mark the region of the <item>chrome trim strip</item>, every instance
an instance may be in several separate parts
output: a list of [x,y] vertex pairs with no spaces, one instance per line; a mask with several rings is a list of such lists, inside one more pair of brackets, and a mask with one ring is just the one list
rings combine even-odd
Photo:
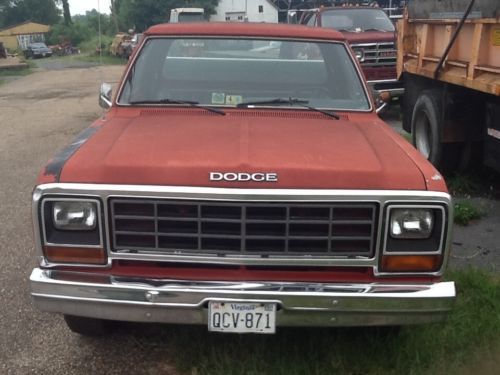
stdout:
[[[441,276],[446,266],[451,240],[452,226],[451,222],[453,207],[450,195],[442,192],[402,190],[346,190],[286,189],[252,189],[197,187],[135,185],[86,184],[72,183],[52,183],[36,186],[33,195],[33,219],[36,248],[43,267],[53,267],[62,265],[47,263],[43,256],[37,211],[38,204],[43,195],[49,194],[101,199],[103,203],[104,219],[103,217],[104,233],[110,233],[108,205],[108,199],[125,197],[197,200],[267,202],[380,202],[378,222],[383,223],[385,208],[388,204],[398,204],[421,203],[425,205],[440,203],[448,208],[450,220],[448,224],[447,239],[444,250],[444,258],[442,267],[439,271],[431,273],[385,273],[379,271],[378,259],[382,246],[382,224],[377,227],[377,239],[374,258],[359,257],[355,259],[333,257],[329,258],[319,257],[301,259],[297,258],[275,257],[265,259],[245,257],[210,257],[188,256],[142,255],[115,253],[110,252],[110,238],[106,235],[106,247],[109,262],[102,267],[110,267],[113,260],[117,259],[130,260],[140,260],[191,263],[275,266],[279,265],[292,266],[324,266],[373,267],[375,276],[397,276],[424,275]],[[67,264],[68,267],[96,267],[83,264]]]
[[[64,277],[58,279],[57,272],[35,268],[30,276],[31,294],[37,307],[42,310],[73,315],[115,320],[147,322],[207,324],[207,305],[209,301],[233,302],[275,302],[280,308],[277,314],[277,325],[321,326],[326,325],[361,325],[408,324],[442,320],[452,308],[456,294],[454,282],[400,284],[386,283],[340,283],[336,284],[320,283],[238,282],[211,282],[123,278],[98,275],[102,282],[82,282],[81,273],[64,272]],[[72,281],[72,275],[79,281]],[[184,312],[179,314],[179,308]]]

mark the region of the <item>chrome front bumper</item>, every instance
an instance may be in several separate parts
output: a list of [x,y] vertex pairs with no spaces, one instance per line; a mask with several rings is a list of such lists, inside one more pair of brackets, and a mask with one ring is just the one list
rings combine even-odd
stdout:
[[367,82],[372,89],[375,95],[379,95],[381,91],[382,92],[388,92],[391,94],[391,98],[397,98],[403,96],[405,91],[404,87],[402,82],[395,79],[391,79],[389,80],[372,80]]
[[31,293],[37,307],[44,311],[95,318],[124,321],[190,324],[207,324],[208,301],[276,302],[277,306],[276,326],[353,326],[398,325],[433,322],[443,320],[452,308],[456,295],[454,282],[418,284],[373,283],[367,284],[344,284],[257,282],[206,282],[128,278],[46,270],[35,268],[31,275]]

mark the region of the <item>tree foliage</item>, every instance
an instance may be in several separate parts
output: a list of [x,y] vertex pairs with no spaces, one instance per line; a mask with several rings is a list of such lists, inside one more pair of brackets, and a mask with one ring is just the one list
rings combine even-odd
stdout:
[[5,0],[0,2],[0,6],[2,6],[2,10],[0,16],[0,28],[21,23],[28,21],[31,21],[43,24],[51,25],[59,21],[60,15],[60,10],[56,5],[54,0]]
[[24,22],[29,20],[52,26],[48,39],[49,44],[58,44],[68,42],[77,45],[83,42],[87,42],[98,36],[99,26],[103,35],[113,36],[119,31],[127,31],[131,29],[140,32],[155,24],[168,22],[171,9],[181,7],[195,7],[204,8],[207,17],[213,13],[220,0],[111,0],[111,15],[100,14],[94,9],[83,15],[78,15],[71,17],[68,0],[0,0],[0,28]]

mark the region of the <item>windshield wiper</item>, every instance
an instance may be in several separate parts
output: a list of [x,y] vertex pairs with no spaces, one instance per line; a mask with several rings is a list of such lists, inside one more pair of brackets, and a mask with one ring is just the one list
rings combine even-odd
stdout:
[[279,98],[267,100],[259,101],[247,102],[243,102],[236,105],[237,108],[247,107],[251,106],[268,105],[284,105],[288,104],[288,105],[292,106],[296,105],[325,115],[332,118],[339,120],[340,118],[338,114],[334,112],[320,109],[307,105],[310,102],[307,100],[301,99],[289,97],[290,98]]
[[179,100],[166,98],[165,99],[153,100],[145,100],[129,101],[129,104],[135,105],[139,105],[144,104],[144,105],[151,104],[174,104],[187,105],[193,107],[204,109],[213,113],[221,115],[227,115],[223,110],[207,106],[200,105],[198,101]]
[[368,32],[366,31],[371,31],[386,32],[391,32],[390,30],[386,30],[377,28],[366,28],[368,29],[363,29],[363,31]]

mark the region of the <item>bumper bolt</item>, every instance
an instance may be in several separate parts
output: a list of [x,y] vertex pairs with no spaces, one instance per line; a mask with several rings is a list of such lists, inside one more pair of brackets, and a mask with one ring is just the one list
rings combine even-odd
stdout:
[[147,291],[145,295],[146,299],[150,302],[155,302],[159,294],[159,292],[157,291]]

